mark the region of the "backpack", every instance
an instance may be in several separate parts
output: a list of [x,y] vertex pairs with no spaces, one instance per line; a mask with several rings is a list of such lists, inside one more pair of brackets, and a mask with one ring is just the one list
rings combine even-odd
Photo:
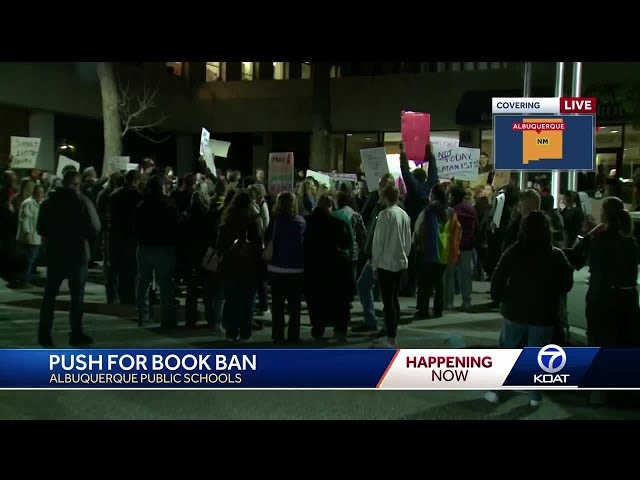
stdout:
[[439,224],[438,241],[438,263],[449,265],[453,265],[458,264],[460,253],[461,226],[455,212],[452,208],[447,208],[447,221]]

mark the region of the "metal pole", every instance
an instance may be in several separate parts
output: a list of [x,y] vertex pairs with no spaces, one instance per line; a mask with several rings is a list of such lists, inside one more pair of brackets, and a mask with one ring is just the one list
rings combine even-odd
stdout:
[[[563,97],[564,75],[564,62],[556,62],[556,67],[555,97]],[[558,208],[559,203],[560,191],[560,171],[554,170],[551,177],[551,193],[554,199],[554,208]]]
[[[532,66],[532,62],[525,62],[524,69],[523,97],[526,98],[531,96],[531,86]],[[522,191],[526,186],[525,177],[525,171],[521,170],[519,173],[518,180],[519,187]]]
[[[571,95],[573,97],[581,97],[582,75],[582,62],[574,62],[573,65],[572,86]],[[570,171],[568,177],[568,186],[569,190],[576,191],[578,187],[577,182],[577,171]]]

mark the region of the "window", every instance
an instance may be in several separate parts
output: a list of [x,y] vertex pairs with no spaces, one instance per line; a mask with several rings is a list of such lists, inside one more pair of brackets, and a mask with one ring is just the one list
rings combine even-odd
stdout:
[[498,69],[502,68],[502,62],[489,62],[489,68],[492,69]]
[[304,79],[310,79],[311,77],[311,67],[310,62],[303,62],[302,65],[302,71],[301,78]]
[[207,62],[206,71],[206,81],[208,82],[225,81],[225,62]]
[[286,62],[273,62],[274,72],[274,79],[278,80],[282,80],[287,78],[286,74],[288,73],[287,68],[284,68],[287,66]]
[[452,62],[448,64],[448,66],[450,71],[460,71],[461,69],[461,63],[459,62]]
[[166,62],[166,65],[169,72],[170,73],[177,76],[182,76],[183,66],[183,62]]
[[335,65],[331,67],[330,76],[332,78],[339,78],[340,76],[340,66],[337,66]]
[[487,70],[488,68],[488,62],[477,62],[477,69],[480,70]]
[[378,132],[373,132],[371,133],[362,133],[346,134],[346,144],[344,164],[344,172],[363,172],[360,150],[363,149],[374,148],[380,146],[378,140]]
[[607,148],[618,148],[622,147],[622,136],[623,138],[622,130],[623,130],[622,126],[607,126],[603,127],[598,127],[596,130],[595,141],[596,145],[596,149]]
[[463,70],[467,71],[471,71],[476,70],[476,67],[475,62],[464,62],[463,65]]
[[254,76],[254,63],[252,62],[241,62],[242,67],[241,68],[241,79],[244,80],[253,80]]

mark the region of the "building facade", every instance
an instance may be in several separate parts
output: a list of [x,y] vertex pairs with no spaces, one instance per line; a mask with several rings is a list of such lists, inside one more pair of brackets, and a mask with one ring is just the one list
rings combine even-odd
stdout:
[[[313,123],[313,68],[310,62],[157,62],[116,65],[118,79],[140,93],[144,87],[157,89],[157,110],[167,116],[158,137],[150,141],[128,133],[124,140],[124,153],[136,161],[145,156],[155,157],[158,163],[175,166],[179,173],[188,171],[197,155],[199,132],[204,125],[216,139],[231,141],[230,157],[218,160],[222,168],[236,168],[248,173],[255,168],[265,167],[269,151],[294,151],[297,168],[357,172],[360,166],[359,149],[377,146],[396,147],[399,140],[401,110],[430,112],[433,134],[458,137],[463,145],[477,147],[492,155],[491,96],[521,96],[523,87],[523,65],[502,62],[342,63],[332,65],[330,70],[329,113],[330,158],[322,164],[310,157],[310,140]],[[53,170],[62,147],[71,145],[82,164],[102,164],[102,110],[100,86],[93,63],[1,63],[0,68],[0,166],[7,163],[10,136],[36,136],[42,139],[39,169]],[[597,163],[608,170],[615,168],[627,179],[640,165],[640,131],[633,126],[633,103],[628,99],[640,77],[640,63],[584,63],[582,76],[583,96],[598,97]],[[532,96],[554,96],[555,63],[533,63]],[[571,91],[571,67],[566,64],[565,95]]]

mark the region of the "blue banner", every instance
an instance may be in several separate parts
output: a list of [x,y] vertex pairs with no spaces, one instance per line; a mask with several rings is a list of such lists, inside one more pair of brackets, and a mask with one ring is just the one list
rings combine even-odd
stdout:
[[[520,170],[531,171],[571,170],[590,171],[594,170],[595,154],[595,115],[513,115],[494,115],[494,170],[516,171]],[[564,124],[562,130],[521,130],[515,126],[534,122],[542,128],[550,122],[558,122]]]
[[286,350],[261,349],[249,350],[224,349],[220,350],[54,350],[0,350],[0,389],[27,389],[31,388],[52,389],[120,389],[175,389],[286,388],[299,389],[348,388],[376,388],[397,350],[330,349]]

